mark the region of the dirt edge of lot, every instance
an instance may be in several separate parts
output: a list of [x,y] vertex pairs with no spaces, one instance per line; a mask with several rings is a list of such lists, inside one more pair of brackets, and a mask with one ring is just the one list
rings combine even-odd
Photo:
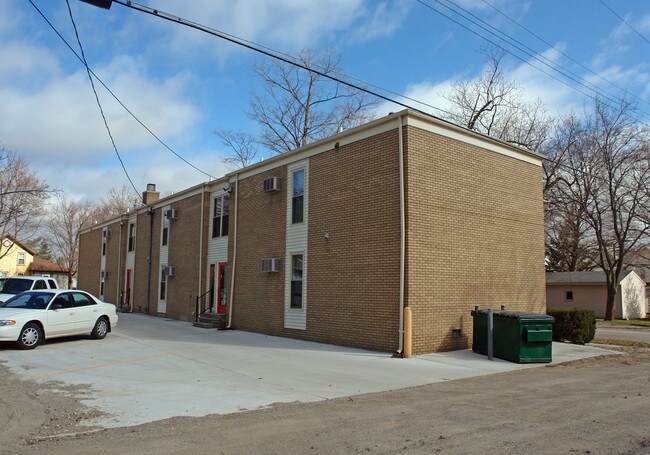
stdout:
[[[638,420],[639,405],[648,406],[648,394],[634,378],[650,383],[650,348],[620,347],[621,355],[601,356],[542,367],[441,383],[312,403],[278,403],[263,409],[201,417],[176,417],[132,427],[101,429],[85,426],[83,421],[98,416],[97,411],[84,405],[81,400],[87,387],[64,387],[58,382],[37,383],[19,378],[0,362],[0,382],[6,392],[0,395],[0,444],[10,453],[110,453],[118,442],[130,453],[175,453],[179,450],[190,450],[194,453],[215,453],[212,437],[217,428],[228,432],[222,443],[223,453],[256,453],[262,447],[268,447],[268,453],[299,453],[316,448],[327,453],[398,453],[431,453],[443,450],[450,453],[477,453],[473,435],[489,438],[506,436],[513,439],[494,453],[547,453],[534,449],[524,440],[540,428],[531,421],[553,430],[557,438],[556,444],[562,444],[561,432],[573,433],[573,438],[563,440],[570,452],[643,454],[650,446],[650,440],[633,431],[626,435],[617,452],[593,451],[597,447],[607,450],[602,441],[592,440],[595,430],[617,432],[622,437],[622,430],[631,428],[630,423]],[[624,406],[609,417],[626,415],[630,419],[613,425],[605,424],[609,416],[589,417],[584,409],[573,408],[597,398]],[[535,398],[539,386],[573,397],[583,394],[573,405],[557,397],[557,403],[544,402],[554,393],[544,392]],[[505,411],[514,396],[523,402],[533,396],[534,413],[514,409]],[[624,390],[600,387],[598,376],[608,384],[620,376]],[[485,388],[493,388],[494,400],[482,401]],[[425,420],[426,425],[403,425],[403,419],[410,421]],[[384,434],[400,435],[399,447]],[[491,423],[483,411],[502,416]],[[565,428],[561,417],[565,412],[571,427]],[[387,433],[374,431],[383,427]],[[607,412],[615,408],[608,405]]]

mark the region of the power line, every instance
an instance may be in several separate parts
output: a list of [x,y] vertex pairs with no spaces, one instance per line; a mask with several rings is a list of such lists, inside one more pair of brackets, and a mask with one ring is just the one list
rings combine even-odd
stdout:
[[650,102],[634,94],[612,81],[595,72],[585,65],[571,57],[571,56],[556,47],[542,37],[520,23],[486,0],[480,0],[484,3],[511,22],[527,32],[534,37],[551,48],[559,53],[563,56],[598,78],[603,81],[608,83],[620,90],[630,95],[640,101],[650,104]]
[[94,77],[107,91],[122,107],[135,120],[165,148],[191,167],[212,179],[216,179],[217,178],[197,167],[175,151],[158,136],[127,107],[120,99],[103,81],[90,67],[85,64],[84,60],[72,47],[69,43],[48,19],[36,5],[29,0],[37,11],[50,27],[77,58],[87,69]]
[[618,14],[609,6],[602,0],[598,1],[604,6],[614,15],[624,23],[639,36],[649,44],[650,44],[650,40],[642,34],[626,20]]
[[[602,93],[597,89],[590,87],[580,80],[572,76],[557,68],[555,64],[551,65],[540,59],[535,51],[529,52],[511,41],[517,41],[504,34],[510,41],[505,42],[511,46],[559,74],[592,92],[594,94],[587,93],[577,87],[570,84],[564,80],[559,78],[526,60],[503,46],[488,38],[422,0],[415,0],[425,7],[439,14],[477,36],[516,58],[526,64],[570,88],[577,91],[587,97],[595,100],[597,96],[611,103],[615,104],[617,101],[609,96]],[[432,0],[500,40],[505,41],[498,35],[459,12],[444,4],[439,0]],[[646,117],[650,117],[648,113],[639,109],[639,111],[644,113]],[[446,1],[453,4],[450,0]],[[459,10],[463,8],[458,6]]]
[[[138,191],[130,177],[123,161],[120,155],[111,132],[95,87],[93,79],[89,69],[83,48],[73,16],[69,2],[69,0],[66,0],[66,2],[69,14],[80,49],[82,58],[90,83],[105,126],[115,152],[123,170],[127,178],[137,195],[139,195]],[[32,5],[36,7],[33,2],[29,0]]]
[[[354,89],[369,94],[378,98],[398,105],[425,115],[434,117],[447,123],[452,123],[422,110],[393,99],[364,87],[350,82],[301,63],[294,57],[289,58],[270,50],[271,48],[256,45],[249,41],[242,40],[236,37],[188,20],[132,1],[113,0],[113,2],[132,9],[172,22],[207,33],[238,45],[283,62],[300,68]],[[414,100],[420,104],[428,106],[440,111],[450,114],[450,113],[429,104]],[[406,99],[406,96],[398,95]]]
[[[138,11],[175,23],[196,29],[270,57],[319,75],[342,84],[375,96],[389,102],[394,103],[432,118],[457,126],[452,122],[445,120],[401,102],[393,100],[385,96],[348,82],[297,62],[297,58],[286,54],[282,54],[287,57],[276,55],[276,51],[269,47],[258,45],[251,41],[247,41],[194,22],[131,1],[113,0],[114,2]],[[605,178],[591,173],[582,169],[578,169],[559,161],[544,156],[544,159],[557,165],[564,168],[601,181],[608,182],[609,180]],[[515,55],[511,54],[517,58],[527,63],[526,61]],[[342,73],[338,73],[345,77],[349,77]],[[427,104],[415,100],[413,101],[423,104]],[[473,131],[484,136],[486,136],[478,132]],[[466,28],[463,24],[458,24]],[[504,51],[508,52],[505,48]]]

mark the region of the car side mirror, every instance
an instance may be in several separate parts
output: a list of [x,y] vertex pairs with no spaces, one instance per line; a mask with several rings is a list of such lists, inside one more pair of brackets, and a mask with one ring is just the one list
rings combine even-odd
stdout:
[[53,303],[51,307],[52,310],[57,310],[63,308],[63,305],[62,305],[58,303]]

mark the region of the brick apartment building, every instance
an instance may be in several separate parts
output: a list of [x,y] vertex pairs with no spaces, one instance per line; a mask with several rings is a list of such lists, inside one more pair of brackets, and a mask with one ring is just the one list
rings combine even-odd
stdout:
[[[190,321],[194,321],[198,296],[200,311],[209,308],[224,315],[229,328],[389,352],[402,350],[406,341],[415,354],[466,348],[471,344],[472,322],[470,311],[476,305],[534,312],[545,312],[544,234],[541,165],[541,156],[415,112],[402,111],[226,175],[223,179],[199,185],[160,200],[153,187],[144,194],[145,206],[82,232],[78,286],[130,310]],[[412,331],[403,334],[406,313],[412,314]]]

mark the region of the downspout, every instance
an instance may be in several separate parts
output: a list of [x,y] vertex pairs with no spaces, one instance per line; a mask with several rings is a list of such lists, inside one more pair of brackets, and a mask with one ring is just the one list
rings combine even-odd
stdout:
[[399,343],[398,354],[402,355],[404,346],[404,293],[405,271],[405,206],[404,183],[404,169],[403,146],[403,115],[398,116],[399,123],[398,134],[399,171],[400,199],[400,253],[399,276],[399,334],[398,332]]
[[121,259],[121,255],[123,251],[121,243],[122,239],[122,231],[124,222],[121,216],[120,221],[120,226],[119,231],[120,231],[118,243],[118,260],[117,277],[118,275],[117,284],[117,292],[118,304],[117,306],[121,307],[122,301],[121,284],[122,280]]
[[198,294],[199,296],[203,294],[201,284],[202,286],[202,258],[203,252],[202,248],[203,242],[204,229],[205,193],[205,182],[202,186],[201,211],[200,224],[199,246],[199,250],[198,285]]
[[234,290],[236,266],[237,252],[237,237],[238,203],[238,199],[239,193],[238,189],[239,173],[237,173],[235,183],[235,205],[234,212],[233,235],[233,254],[231,278],[231,283],[229,293],[229,309],[227,329],[231,329],[232,320],[234,296]]
[[147,275],[148,273],[147,282],[147,300],[145,310],[146,310],[146,314],[150,314],[150,307],[151,285],[151,275],[153,240],[153,220],[155,209],[150,206],[147,210],[148,214],[150,217],[150,230],[149,249],[148,264],[148,268]]
[[[132,313],[134,306],[134,296],[135,294],[133,290],[134,286],[131,284],[131,290],[129,300],[129,304],[130,308],[129,312]],[[136,274],[136,262],[134,258],[131,280],[131,283],[134,283]],[[136,232],[136,237],[138,228],[137,218],[138,214],[137,209],[135,209],[135,215],[134,219]],[[129,230],[130,228],[129,224],[129,220],[127,218],[127,233],[130,234]],[[127,238],[127,257],[128,255],[128,236]],[[135,255],[135,246],[133,254]]]

